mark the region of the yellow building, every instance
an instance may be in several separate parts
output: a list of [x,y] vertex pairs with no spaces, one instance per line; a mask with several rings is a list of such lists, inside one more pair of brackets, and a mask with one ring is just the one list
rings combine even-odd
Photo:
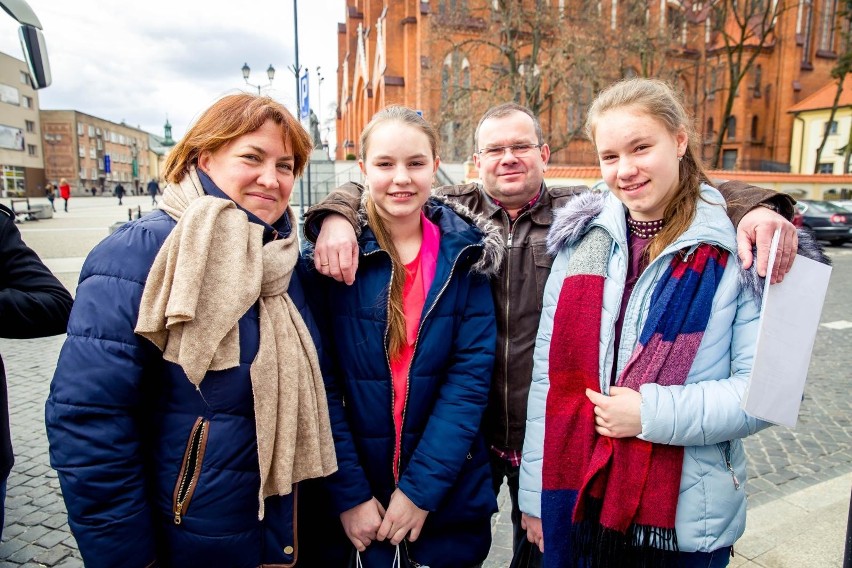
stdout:
[[790,163],[792,172],[806,174],[815,173],[815,164],[819,163],[816,173],[831,174],[851,173],[849,169],[844,167],[846,149],[850,147],[850,136],[852,136],[852,76],[847,76],[844,82],[843,89],[836,113],[829,127],[829,135],[817,163],[817,152],[822,141],[836,94],[837,86],[836,81],[831,81],[812,95],[793,106],[788,111],[794,118],[791,145]]

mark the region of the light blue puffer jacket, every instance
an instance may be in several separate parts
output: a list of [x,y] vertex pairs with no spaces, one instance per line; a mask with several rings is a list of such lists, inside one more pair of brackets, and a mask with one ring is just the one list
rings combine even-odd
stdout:
[[[611,193],[602,194],[603,208],[588,224],[586,230],[596,225],[605,229],[614,241],[607,270],[601,326],[600,381],[602,392],[608,393],[615,348],[619,374],[633,352],[646,319],[653,290],[675,252],[707,241],[730,251],[729,260],[714,297],[710,319],[685,385],[667,387],[651,384],[641,386],[642,439],[656,443],[686,446],[676,518],[676,531],[681,552],[710,551],[733,544],[744,532],[746,513],[746,462],[741,439],[770,425],[746,414],[740,407],[751,368],[758,328],[759,305],[751,292],[740,287],[735,230],[725,212],[721,194],[705,184],[693,223],[682,235],[648,266],[637,282],[626,308],[620,345],[614,346],[614,329],[621,303],[628,264],[627,234],[624,207]],[[554,312],[575,242],[567,219],[569,209],[573,226],[581,209],[595,214],[601,205],[574,200],[557,214],[550,237],[559,237],[556,245],[558,252],[545,290],[542,317],[536,343],[520,484],[520,507],[526,514],[541,517],[540,503],[545,404],[549,388],[548,361]]]

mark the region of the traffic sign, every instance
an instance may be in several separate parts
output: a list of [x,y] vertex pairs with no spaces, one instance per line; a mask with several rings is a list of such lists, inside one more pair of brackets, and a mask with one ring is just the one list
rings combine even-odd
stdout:
[[309,81],[308,70],[306,69],[304,73],[300,78],[300,118],[304,120],[308,118],[310,112],[309,99]]

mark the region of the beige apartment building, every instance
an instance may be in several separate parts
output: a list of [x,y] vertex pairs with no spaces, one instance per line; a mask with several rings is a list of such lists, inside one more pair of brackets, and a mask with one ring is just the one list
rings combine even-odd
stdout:
[[37,91],[32,87],[26,62],[0,52],[0,171],[2,178],[0,185],[0,197],[39,196],[44,194],[43,188],[45,181]]
[[150,169],[149,134],[143,130],[71,110],[40,110],[44,147],[44,166],[46,178],[55,183],[64,177],[71,186],[73,195],[81,195],[95,189],[99,192],[111,193],[119,181],[130,194],[139,186],[145,187]]

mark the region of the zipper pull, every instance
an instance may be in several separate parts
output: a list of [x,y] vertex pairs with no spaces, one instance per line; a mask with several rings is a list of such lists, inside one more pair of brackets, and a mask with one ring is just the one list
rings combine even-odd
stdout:
[[734,484],[735,490],[739,490],[740,486],[740,483],[730,463],[728,463],[728,470],[730,471],[732,478]]
[[733,468],[731,461],[731,453],[730,442],[727,442],[724,452],[725,463],[727,469],[730,473],[734,484],[735,490],[740,490],[740,483]]
[[511,249],[512,248],[513,238],[513,233],[511,230],[508,234],[507,241],[507,248]]
[[181,513],[179,509],[175,511],[174,518],[174,524],[176,525],[180,525],[182,521],[181,517]]

